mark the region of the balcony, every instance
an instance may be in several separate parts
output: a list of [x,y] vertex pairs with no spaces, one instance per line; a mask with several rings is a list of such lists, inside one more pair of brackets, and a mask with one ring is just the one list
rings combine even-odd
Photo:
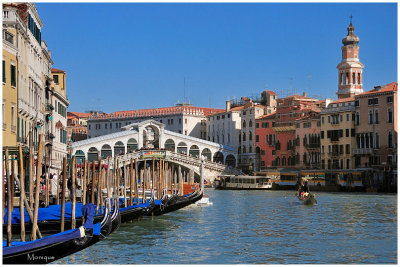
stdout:
[[328,152],[328,155],[332,157],[339,157],[340,153],[337,151],[331,151],[333,152]]
[[54,108],[52,104],[48,103],[47,102],[45,109],[46,111],[51,112],[55,109]]
[[49,133],[45,135],[45,141],[48,142],[52,142],[55,137],[52,133]]
[[304,147],[306,147],[306,149],[319,149],[320,148],[320,144],[318,143],[310,143],[312,144],[308,144]]
[[373,152],[373,148],[356,148],[358,149],[353,149],[353,154],[360,155],[371,155],[375,152]]

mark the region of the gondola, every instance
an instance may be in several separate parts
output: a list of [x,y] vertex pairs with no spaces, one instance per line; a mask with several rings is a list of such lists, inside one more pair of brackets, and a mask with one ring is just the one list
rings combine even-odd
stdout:
[[[106,208],[101,223],[93,224],[92,218],[93,214],[87,217],[88,219],[85,224],[77,229],[68,230],[63,232],[45,237],[34,241],[22,242],[12,242],[12,246],[8,247],[3,241],[3,264],[46,264],[72,254],[90,246],[96,243],[111,233],[113,228],[112,216],[116,221],[120,217],[118,208],[117,210],[116,208],[111,216],[107,207]],[[94,209],[92,207],[92,214]]]
[[159,206],[161,207],[159,208],[154,208],[154,210],[149,214],[147,215],[156,215],[156,216],[160,215],[180,209],[192,204],[201,199],[203,195],[203,191],[194,191],[194,192],[183,196],[173,195],[166,195],[162,200],[162,201],[166,202]]
[[312,194],[307,192],[303,194],[301,194],[298,198],[300,203],[304,205],[313,205],[317,204],[317,201],[315,197],[315,194]]
[[[51,205],[45,208],[39,208],[38,215],[38,226],[42,234],[53,234],[58,232],[60,228],[60,223],[61,205]],[[132,220],[139,217],[148,212],[149,205],[145,203],[146,204],[124,208],[120,208],[121,222]],[[14,209],[12,216],[12,230],[17,233],[20,229],[20,214],[19,209]],[[65,214],[65,228],[70,229],[72,224],[71,213],[71,207],[72,203],[66,203]],[[82,203],[76,203],[76,211],[75,215],[76,219],[76,225],[82,224],[81,209],[82,211]],[[27,233],[30,233],[32,227],[27,213],[25,210],[25,228]],[[104,216],[101,213],[94,216],[94,223],[100,222]],[[3,228],[3,232],[6,232],[7,223],[7,211],[4,220]]]
[[154,205],[154,203],[150,201],[147,202],[126,207],[123,207],[123,205],[120,205],[121,222],[123,223],[132,221],[133,220],[137,219],[148,213],[153,209]]

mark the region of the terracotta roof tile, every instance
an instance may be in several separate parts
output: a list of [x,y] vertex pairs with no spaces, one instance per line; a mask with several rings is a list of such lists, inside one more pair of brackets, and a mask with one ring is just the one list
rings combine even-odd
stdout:
[[355,97],[347,97],[349,98],[344,98],[329,102],[331,103],[329,104],[334,104],[346,102],[350,102],[355,100]]
[[53,73],[65,73],[66,71],[60,69],[52,68],[51,71]]
[[366,92],[356,95],[359,96],[370,95],[370,94],[386,92],[395,91],[397,92],[398,84],[398,82],[394,82],[380,87],[380,89],[375,89],[375,88]]
[[272,95],[278,95],[276,93],[270,90],[266,90],[268,91],[263,91],[265,92]]
[[75,116],[81,118],[87,118],[92,115],[90,114],[92,113],[88,113],[76,112],[68,111],[67,113],[67,117],[71,116]]
[[97,119],[111,118],[136,117],[159,116],[166,115],[177,114],[181,114],[185,112],[187,114],[200,114],[206,116],[213,114],[220,113],[226,111],[223,109],[207,108],[198,107],[186,106],[177,106],[173,107],[169,107],[149,109],[134,110],[124,111],[118,111],[108,114],[103,114],[92,118]]

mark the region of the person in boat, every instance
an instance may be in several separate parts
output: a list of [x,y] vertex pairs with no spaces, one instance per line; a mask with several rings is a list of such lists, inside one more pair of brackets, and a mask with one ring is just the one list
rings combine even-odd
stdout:
[[306,193],[309,193],[309,188],[308,181],[306,178],[303,185],[302,191]]

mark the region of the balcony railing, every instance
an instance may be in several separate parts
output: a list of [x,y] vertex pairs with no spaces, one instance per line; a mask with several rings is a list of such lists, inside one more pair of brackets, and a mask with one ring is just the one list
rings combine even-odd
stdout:
[[356,148],[358,149],[353,149],[353,154],[364,155],[369,155],[373,154],[373,148]]
[[333,151],[328,153],[329,156],[338,157],[340,153],[337,151]]
[[54,108],[52,104],[48,103],[47,105],[46,103],[46,111],[50,111],[50,112],[54,110]]
[[310,143],[312,144],[307,144],[305,147],[308,149],[316,149],[320,148],[320,144],[318,143]]

